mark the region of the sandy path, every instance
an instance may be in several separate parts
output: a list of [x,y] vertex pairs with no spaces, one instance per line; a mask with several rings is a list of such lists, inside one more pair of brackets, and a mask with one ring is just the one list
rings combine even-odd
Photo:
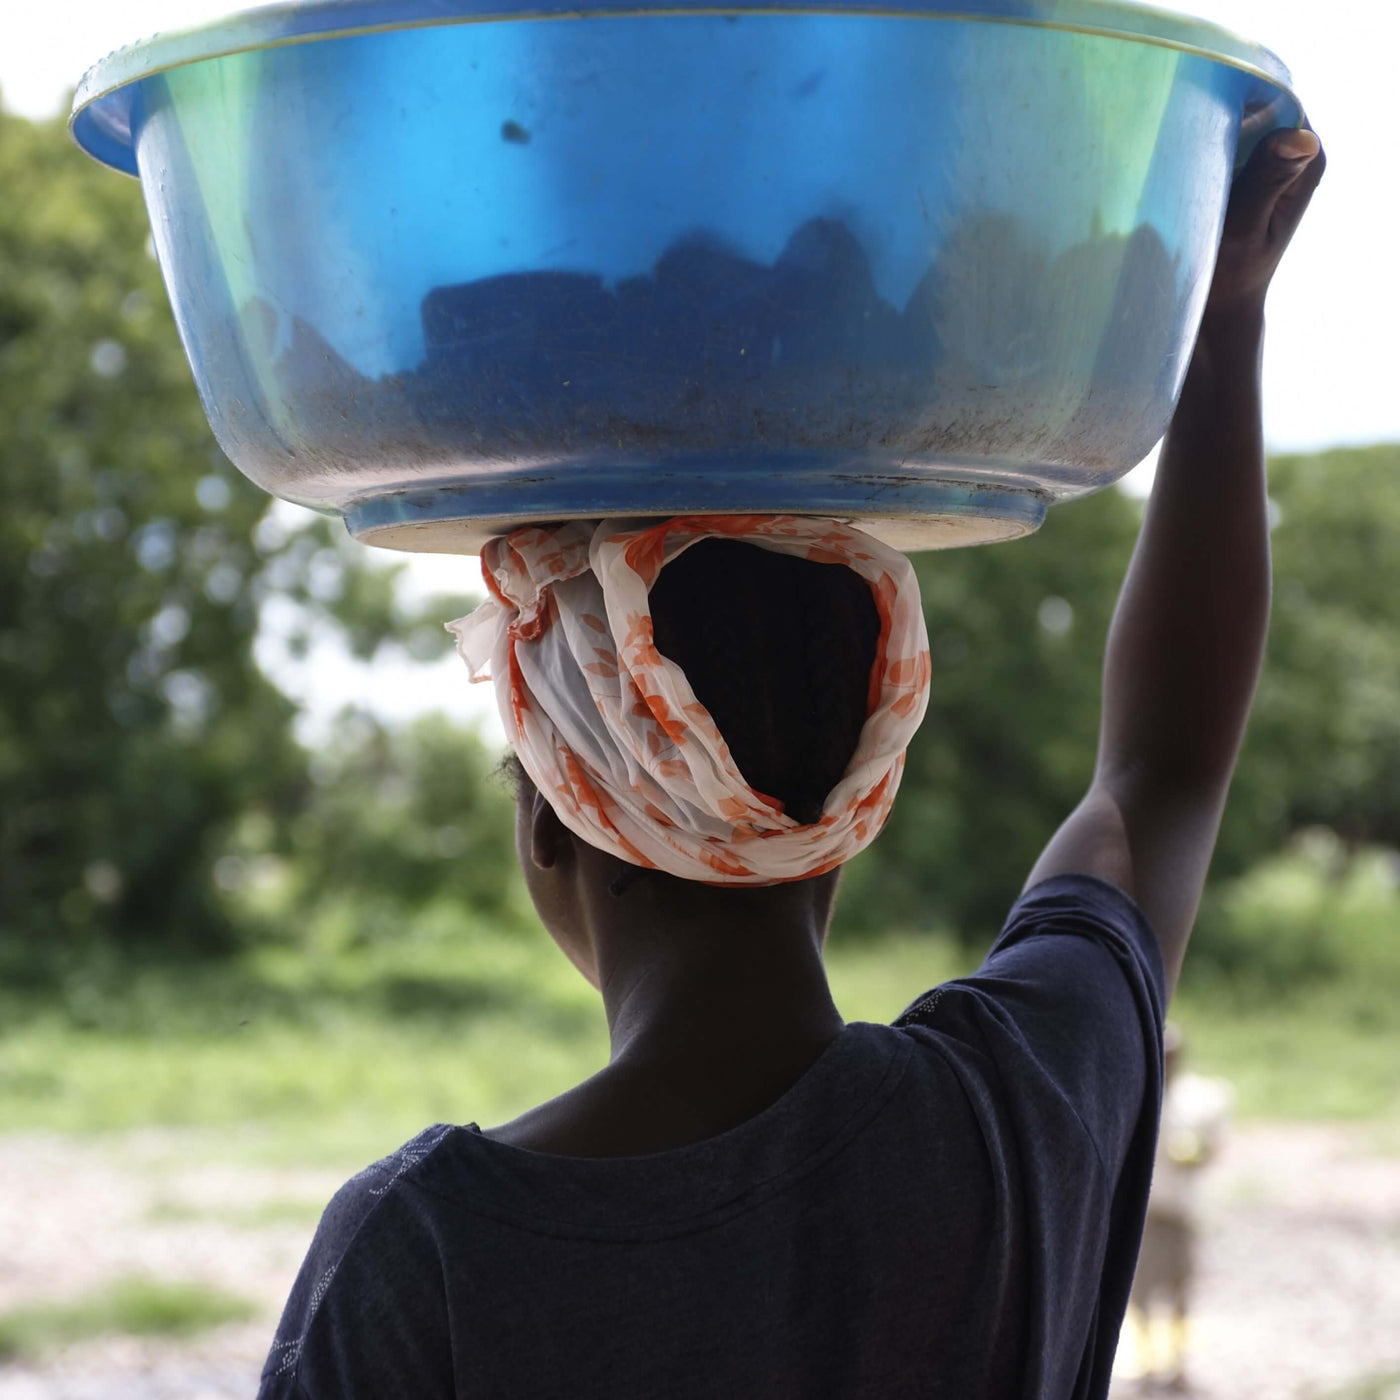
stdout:
[[[271,1332],[312,1230],[306,1211],[325,1201],[350,1171],[179,1164],[192,1155],[177,1134],[149,1132],[97,1143],[31,1135],[0,1138],[0,1311],[31,1300],[72,1297],[116,1276],[140,1271],[161,1279],[211,1283],[256,1301],[260,1318],[177,1344],[118,1338],[89,1342],[35,1364],[0,1366],[0,1400],[224,1400],[252,1396]],[[1206,1181],[1209,1222],[1190,1352],[1194,1396],[1213,1400],[1400,1400],[1400,1155],[1386,1155],[1375,1131],[1364,1127],[1257,1125],[1236,1129]],[[1113,1400],[1152,1394],[1129,1378],[1127,1366]]]
[[[1400,1155],[1385,1155],[1377,1131],[1354,1127],[1257,1125],[1235,1129],[1204,1184],[1207,1226],[1188,1354],[1192,1394],[1205,1400],[1387,1400],[1400,1396]],[[1114,1400],[1154,1393],[1136,1385],[1115,1386]]]
[[150,1131],[98,1142],[30,1135],[0,1138],[0,1311],[24,1303],[73,1297],[116,1277],[141,1273],[163,1282],[186,1281],[216,1286],[258,1304],[256,1320],[219,1329],[189,1343],[123,1337],[95,1340],[46,1359],[42,1365],[0,1365],[0,1400],[215,1400],[252,1395],[280,1311],[314,1228],[315,1215],[350,1171],[178,1164],[183,1156],[208,1159],[208,1138],[187,1154],[179,1134]]

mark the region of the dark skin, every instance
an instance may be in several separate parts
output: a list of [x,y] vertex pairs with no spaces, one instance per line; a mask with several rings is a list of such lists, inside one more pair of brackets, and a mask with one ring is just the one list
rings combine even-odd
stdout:
[[[1171,994],[1181,967],[1261,664],[1269,610],[1270,570],[1260,391],[1265,296],[1275,270],[1322,175],[1326,159],[1311,131],[1290,131],[1264,141],[1235,184],[1203,323],[1105,649],[1100,753],[1090,790],[1035,863],[1028,885],[1063,872],[1100,876],[1135,897],[1158,935]],[[550,935],[603,996],[613,1049],[608,1066],[584,1083],[487,1134],[500,1142],[544,1152],[587,1157],[653,1153],[711,1137],[750,1118],[783,1094],[837,1036],[844,1025],[830,994],[822,959],[839,873],[770,888],[714,888],[650,872],[616,895],[611,887],[627,866],[572,836],[527,779],[517,799],[517,850],[532,899]]]
[[1325,170],[1325,155],[1312,131],[1279,132],[1261,146],[1235,185],[1204,319],[1179,404],[1163,446],[1154,486],[1107,640],[1098,760],[1088,794],[1051,840],[1029,882],[1072,871],[1098,875],[1132,894],[1152,924],[1161,945],[1170,996],[1179,976],[1262,662],[1269,613],[1271,572],[1260,380],[1266,290]]

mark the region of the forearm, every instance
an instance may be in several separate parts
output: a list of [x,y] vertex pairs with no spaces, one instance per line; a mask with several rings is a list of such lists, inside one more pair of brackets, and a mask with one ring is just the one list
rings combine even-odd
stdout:
[[1267,628],[1270,587],[1269,534],[1261,420],[1260,379],[1263,311],[1207,325],[1198,344],[1175,417],[1163,447],[1153,491],[1112,624],[1106,651],[1099,777],[1128,797],[1142,778],[1153,792],[1216,793],[1223,803],[1257,681]]
[[1309,130],[1276,132],[1257,148],[1232,189],[1202,328],[1110,632],[1105,660],[1102,725],[1097,770],[1088,795],[1051,840],[1032,872],[1032,881],[1063,873],[1097,874],[1134,896],[1158,936],[1169,995],[1180,970],[1261,665],[1268,620],[1270,584],[1268,508],[1263,455],[1260,390],[1264,300],[1274,273],[1326,166],[1318,140]]

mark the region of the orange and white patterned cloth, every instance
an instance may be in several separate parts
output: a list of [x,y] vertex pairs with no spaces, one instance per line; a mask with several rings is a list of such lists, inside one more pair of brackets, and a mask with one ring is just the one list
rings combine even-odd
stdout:
[[[892,807],[907,747],[926,710],[931,661],[916,578],[907,557],[837,521],[786,516],[696,516],[654,522],[618,520],[523,528],[489,541],[481,558],[488,599],[469,616],[448,624],[473,680],[493,679],[505,731],[528,775],[568,829],[588,843],[633,864],[712,884],[765,885],[813,877],[847,861],[874,839]],[[730,538],[820,562],[847,565],[869,580],[881,623],[868,715],[852,760],[813,824],[801,825],[745,782],[714,722],[680,669],[655,648],[648,593],[664,564],[707,536]]]

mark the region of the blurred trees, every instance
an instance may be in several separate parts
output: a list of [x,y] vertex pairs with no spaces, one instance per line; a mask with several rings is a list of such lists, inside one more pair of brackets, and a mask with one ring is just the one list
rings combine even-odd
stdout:
[[[1092,773],[1097,728],[1099,671],[1107,624],[1136,533],[1139,506],[1118,492],[1106,492],[1053,510],[1038,535],[1011,545],[926,555],[917,560],[934,664],[929,714],[911,749],[903,786],[887,831],[850,869],[838,917],[847,927],[945,924],[976,940],[994,933],[1044,842],[1082,795]],[[1352,844],[1400,847],[1400,447],[1375,447],[1278,458],[1271,463],[1275,597],[1266,664],[1212,869],[1213,880],[1227,879],[1280,850],[1292,832],[1330,827]],[[1221,917],[1209,899],[1194,948],[1208,957]]]
[[1369,843],[1400,847],[1400,447],[1388,446],[1275,458],[1270,464],[1270,493],[1278,519],[1274,532],[1274,601],[1267,658],[1242,761],[1222,831],[1219,866],[1234,870],[1275,850],[1288,833],[1317,826],[1331,827],[1354,848]]
[[196,949],[224,946],[236,934],[214,870],[250,813],[270,850],[293,852],[291,825],[311,801],[307,756],[292,738],[293,705],[262,675],[251,655],[260,604],[275,591],[339,622],[361,656],[404,627],[429,646],[446,643],[394,609],[392,575],[365,567],[362,553],[322,524],[288,532],[266,517],[267,498],[231,469],[209,434],[147,245],[148,227],[138,185],[99,168],[73,147],[60,123],[36,125],[0,113],[0,478],[5,485],[0,527],[0,935],[38,949],[75,948],[98,935]]
[[266,503],[230,471],[211,441],[172,327],[156,267],[146,250],[146,217],[135,183],[102,174],[70,146],[60,126],[0,120],[0,466],[6,501],[0,520],[0,837],[0,926],[31,940],[80,941],[96,930],[202,944],[225,934],[209,875],[220,832],[236,813],[255,801],[280,815],[294,806],[305,765],[288,732],[293,709],[252,664],[250,646],[258,615],[252,580],[260,564],[251,536]]
[[513,809],[504,782],[493,775],[496,761],[474,733],[439,715],[427,715],[401,731],[389,731],[366,714],[344,711],[332,737],[312,760],[313,790],[292,827],[291,868],[295,889],[294,906],[305,915],[334,906],[352,919],[356,938],[392,935],[401,929],[403,912],[442,899],[498,917],[508,913],[515,872]]
[[[488,775],[493,761],[473,733],[434,718],[392,733],[366,715],[347,714],[323,751],[308,756],[293,738],[294,707],[257,669],[252,650],[260,607],[291,599],[314,627],[333,624],[362,658],[391,641],[426,659],[448,643],[440,621],[466,610],[466,599],[431,600],[409,617],[396,604],[393,576],[324,522],[289,530],[223,458],[205,426],[151,256],[139,188],[82,157],[59,125],[0,119],[0,481],[0,944],[78,952],[96,939],[208,952],[273,925],[292,936],[328,911],[363,935],[394,934],[406,909],[445,900],[504,918],[516,890],[509,801]],[[849,870],[837,921],[848,928],[952,928],[977,941],[994,932],[1044,841],[1081,795],[1093,769],[1102,640],[1137,527],[1138,504],[1113,490],[1055,510],[1039,534],[1019,543],[918,558],[934,664],[932,699],[888,831]],[[1400,447],[1283,458],[1274,463],[1276,599],[1268,662],[1213,870],[1217,881],[1242,876],[1303,828],[1329,827],[1352,847],[1400,843]],[[1209,896],[1196,947],[1233,967],[1266,927],[1283,877],[1268,876]]]
[[1240,875],[1214,882],[1200,917],[1184,975],[1197,988],[1222,986],[1277,1000],[1303,989],[1315,990],[1328,983],[1349,982],[1357,994],[1350,999],[1355,1013],[1389,1024],[1400,1024],[1400,1009],[1394,1005],[1393,990],[1400,982],[1400,866],[1394,850],[1349,846],[1331,830],[1318,827],[1299,832],[1284,849],[1261,858]]

